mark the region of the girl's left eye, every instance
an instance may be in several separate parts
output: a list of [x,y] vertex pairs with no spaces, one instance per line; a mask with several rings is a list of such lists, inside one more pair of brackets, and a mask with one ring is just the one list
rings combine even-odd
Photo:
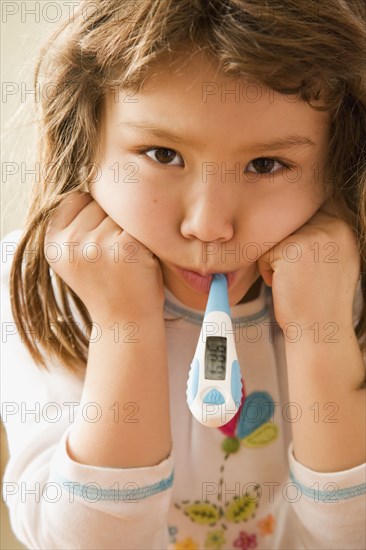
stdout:
[[[271,175],[275,174],[284,168],[292,168],[292,165],[289,164],[271,157],[260,157],[250,162],[248,166],[252,164],[256,171],[246,170],[246,172],[253,173],[257,175]],[[276,171],[271,171],[276,163],[280,166]]]
[[177,154],[176,152],[171,149],[165,148],[163,148],[159,147],[161,148],[156,148],[144,149],[139,152],[142,153],[147,153],[151,151],[154,152],[158,152],[155,159],[153,158],[151,159],[155,162],[171,166],[174,165],[180,165],[178,164],[170,164],[170,163],[174,158]]
[[[137,151],[141,155],[145,154],[155,163],[167,166],[180,166],[179,162],[171,163],[180,155],[171,149],[162,147],[151,147],[149,148],[144,148]],[[275,158],[267,157],[259,157],[250,162],[248,166],[252,164],[256,171],[246,169],[245,171],[251,173],[258,175],[272,175],[279,171],[279,168],[273,172],[273,168],[276,163],[282,168],[292,168],[293,166]],[[147,153],[151,152],[156,157],[154,158],[150,157]]]

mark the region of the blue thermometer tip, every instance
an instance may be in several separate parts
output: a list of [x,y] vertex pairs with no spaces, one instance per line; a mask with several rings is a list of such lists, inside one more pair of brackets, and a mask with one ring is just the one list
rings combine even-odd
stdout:
[[211,284],[208,300],[205,312],[205,315],[213,311],[225,311],[230,317],[230,309],[228,295],[227,277],[223,274],[214,274]]

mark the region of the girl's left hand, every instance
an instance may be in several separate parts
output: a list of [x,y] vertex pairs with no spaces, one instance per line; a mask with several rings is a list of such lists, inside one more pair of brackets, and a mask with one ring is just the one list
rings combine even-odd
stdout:
[[356,237],[350,225],[345,221],[336,216],[331,205],[326,200],[319,210],[300,228],[270,249],[258,259],[258,269],[266,284],[272,288],[274,311],[277,322],[283,330],[287,323],[296,323],[302,326],[306,323],[318,323],[335,322],[339,325],[352,327],[352,307],[361,267],[360,258]]

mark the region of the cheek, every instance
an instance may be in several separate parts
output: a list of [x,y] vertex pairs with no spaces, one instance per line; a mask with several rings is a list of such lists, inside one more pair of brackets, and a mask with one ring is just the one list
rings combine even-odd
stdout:
[[139,194],[141,194],[141,187],[138,181],[133,182],[131,175],[127,176],[118,169],[118,163],[107,160],[102,166],[95,181],[93,183],[91,190],[91,195],[107,214],[118,223],[127,219],[135,209],[135,204],[139,202]]
[[269,197],[258,204],[246,221],[244,230],[245,234],[251,236],[251,240],[263,246],[263,243],[277,243],[296,231],[301,227],[315,214],[322,204],[321,198],[317,197],[315,199],[313,194],[305,191],[299,187],[295,187],[286,191],[284,190],[278,194],[274,193]]
[[[129,181],[116,182],[113,171],[104,168],[102,172],[103,176],[99,180],[94,182],[91,191],[91,195],[106,213],[121,227],[137,239],[144,243],[149,243],[159,233],[163,235],[167,235],[167,226],[172,223],[173,214],[171,206],[159,196],[155,189],[138,181],[134,182]],[[134,179],[129,175],[130,180]]]

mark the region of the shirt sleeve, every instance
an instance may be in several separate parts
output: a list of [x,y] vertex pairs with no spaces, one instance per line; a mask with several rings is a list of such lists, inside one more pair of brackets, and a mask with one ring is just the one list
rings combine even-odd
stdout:
[[365,517],[366,495],[366,463],[344,471],[321,473],[307,468],[295,459],[293,451],[293,442],[288,447],[288,456],[290,468],[290,478],[295,490],[291,496],[291,502],[300,524],[305,548],[327,549],[361,549],[366,548],[366,522]]
[[168,547],[168,530],[167,519],[171,499],[174,474],[174,445],[168,457],[152,467],[122,468],[96,467],[75,462],[68,454],[67,440],[81,397],[83,381],[50,360],[49,373],[36,365],[17,332],[10,305],[9,286],[10,262],[21,231],[9,233],[1,242],[2,261],[1,294],[2,341],[3,345],[1,376],[2,380],[1,415],[8,441],[9,459],[5,469],[2,492],[4,502],[8,506],[11,526],[19,541],[29,549],[135,549],[148,548],[161,550]]

